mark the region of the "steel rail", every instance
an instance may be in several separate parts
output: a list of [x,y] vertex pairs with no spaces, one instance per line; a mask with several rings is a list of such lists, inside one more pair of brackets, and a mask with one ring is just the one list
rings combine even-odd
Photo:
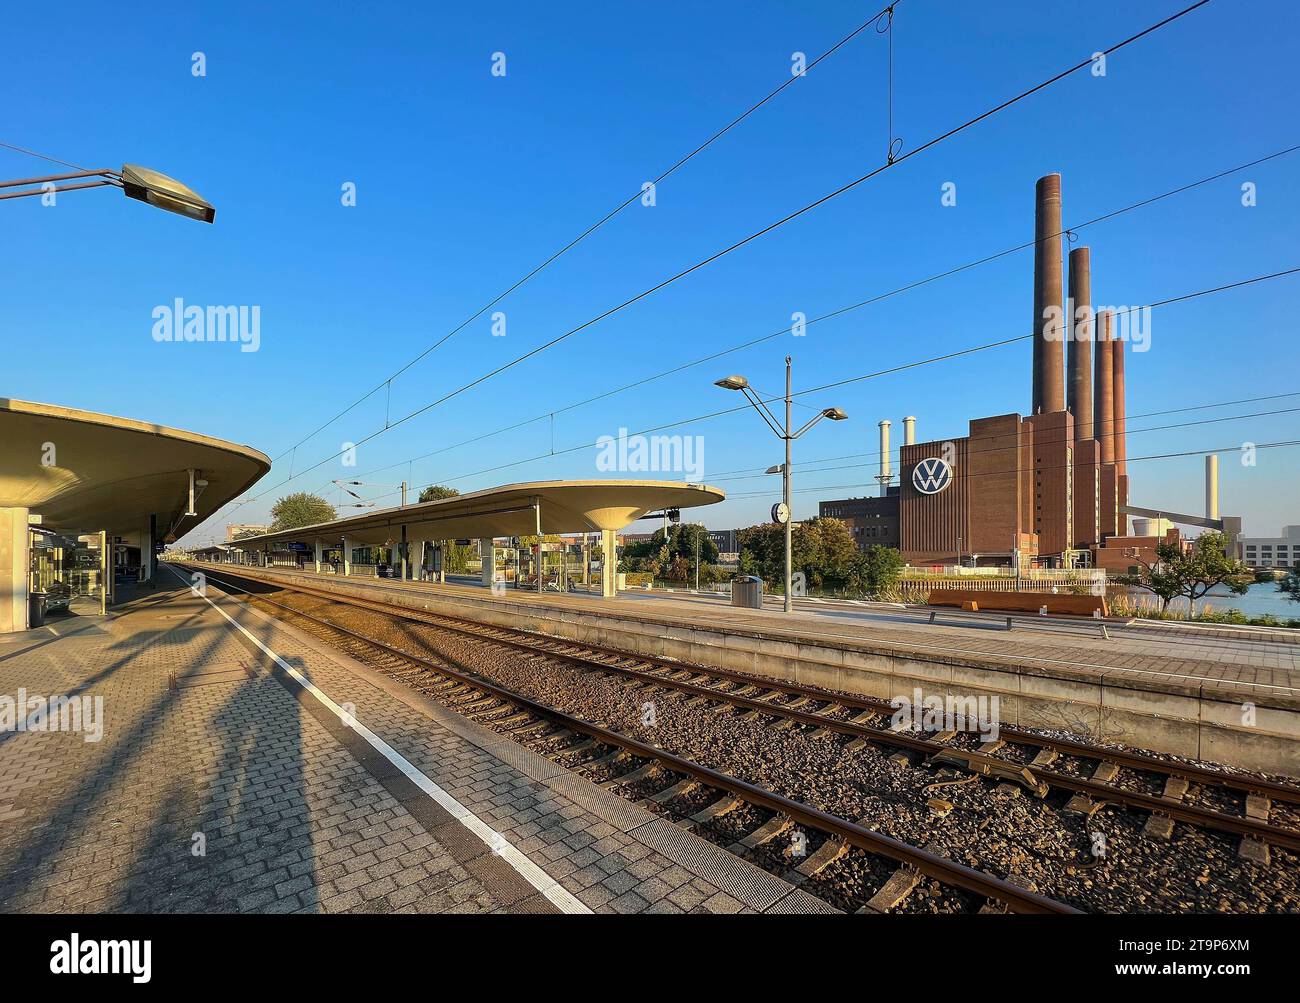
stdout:
[[[587,642],[572,641],[525,628],[482,624],[452,615],[408,608],[357,596],[345,596],[297,583],[287,584],[249,574],[248,579],[285,588],[438,626],[446,625],[435,621],[454,621],[482,629],[507,631],[534,638],[543,643],[573,646],[615,657],[635,659],[673,671],[693,671],[732,681],[763,686],[775,690],[841,705],[853,709],[891,714],[897,709],[887,701],[863,696],[841,694],[793,682],[753,676],[731,670],[664,659]],[[1181,778],[1208,785],[1226,788],[1300,805],[1300,787],[1256,778],[1246,778],[1191,764],[1171,762],[1141,753],[1089,745],[1069,740],[1044,736],[1012,727],[1001,727],[1000,732],[1008,741],[1052,750],[1062,754],[1113,763],[1125,768]],[[1098,785],[1111,794],[1120,789],[1105,785]],[[1162,812],[1171,802],[1160,800]],[[1072,784],[1086,782],[1067,777]],[[931,752],[940,747],[930,746]]]
[[[658,660],[647,656],[560,639],[519,628],[506,628],[460,620],[462,627],[444,621],[452,619],[439,614],[393,607],[373,600],[341,596],[308,587],[280,585],[298,593],[453,632],[559,660],[586,670],[609,671],[667,688],[843,734],[929,756],[945,751],[947,747],[914,736],[831,718],[824,715],[725,692],[623,666],[612,665],[572,653],[549,650],[537,645],[494,636],[489,632],[502,631],[524,634],[549,644],[585,648],[678,671],[694,671],[852,708],[863,703],[810,687],[782,684],[768,685],[764,680],[738,673]],[[1279,827],[1262,820],[1233,815],[1034,766],[1030,772],[1053,787],[1085,795],[1100,803],[1115,803],[1147,811],[1206,828],[1254,839],[1300,853],[1300,830]],[[981,753],[962,750],[962,755],[975,764],[1007,766],[1009,762]],[[1164,761],[1140,756],[1141,769],[1171,775]],[[1120,757],[1099,757],[1094,748],[1080,745],[1087,757],[1117,761]],[[1202,769],[1216,784],[1223,784],[1218,773]],[[881,709],[877,706],[863,706],[869,712]]]
[[[395,616],[488,642],[495,643],[572,664],[585,671],[609,671],[647,683],[774,716],[789,718],[799,723],[930,756],[943,752],[948,747],[915,736],[825,716],[822,712],[804,710],[649,673],[626,666],[611,665],[571,653],[552,651],[524,642],[508,640],[463,627],[426,621],[383,608],[372,610],[381,615]],[[1182,803],[1038,767],[1025,767],[1053,787],[1089,796],[1096,801],[1120,803],[1194,824],[1264,841],[1300,853],[1300,831],[1277,827],[1265,821],[1231,815],[1213,809]],[[974,751],[961,750],[963,756],[978,764],[1007,766],[1009,761]],[[799,694],[835,704],[846,705],[824,690]],[[344,599],[340,604],[368,608],[366,604],[353,604]],[[746,678],[753,685],[765,685],[757,680]],[[646,660],[625,652],[624,657]],[[699,669],[703,675],[712,670]]]
[[741,798],[750,803],[787,816],[807,826],[824,831],[856,847],[912,867],[920,873],[963,890],[1004,902],[1016,912],[1042,914],[1070,914],[1082,911],[1071,906],[831,814],[608,729],[573,716],[466,671],[409,652],[262,595],[242,590],[252,599],[262,601],[402,659],[408,660],[436,674],[450,677],[520,707],[537,716],[608,745],[615,746]]

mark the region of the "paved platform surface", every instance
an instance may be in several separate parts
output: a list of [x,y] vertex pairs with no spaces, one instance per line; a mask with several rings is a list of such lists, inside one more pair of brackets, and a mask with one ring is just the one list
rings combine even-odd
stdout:
[[[1245,692],[1265,702],[1300,706],[1300,643],[1294,633],[1223,627],[1205,628],[1156,622],[1110,627],[1108,640],[1091,624],[1049,629],[1018,623],[1014,631],[1005,631],[999,622],[949,617],[949,623],[928,624],[924,616],[879,604],[857,605],[801,601],[790,615],[771,605],[757,611],[731,607],[726,597],[687,593],[625,593],[612,601],[584,594],[535,593],[511,588],[500,597],[502,601],[633,618],[679,626],[716,628],[735,633],[756,632],[766,636],[867,646],[911,654],[961,657],[1048,670],[1057,667],[1156,683],[1163,679],[1210,693],[1220,689],[1232,700]],[[482,589],[465,584],[405,583],[388,579],[340,578],[273,566],[265,571],[327,581],[348,581],[381,590],[400,589],[473,596],[487,603],[495,600]]]
[[[102,719],[89,715],[81,730],[0,731],[0,910],[55,912],[807,912],[827,909],[797,888],[416,694],[289,627],[210,591],[211,598],[252,635],[246,636],[162,567],[155,588],[143,587],[106,618],[83,616],[52,620],[48,627],[0,639],[0,695],[102,697]],[[100,740],[86,724],[103,720]]]

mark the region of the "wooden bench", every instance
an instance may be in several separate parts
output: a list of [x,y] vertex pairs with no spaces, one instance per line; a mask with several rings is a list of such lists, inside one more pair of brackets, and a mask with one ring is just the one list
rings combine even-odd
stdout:
[[[953,608],[968,613],[1017,613],[1040,616],[1082,616],[1098,620],[1102,637],[1109,637],[1105,623],[1100,621],[1109,615],[1105,596],[1065,593],[985,591],[970,589],[933,589],[926,604],[930,609],[929,623],[935,623],[939,610],[933,607]],[[1006,628],[1012,630],[1015,616],[1006,616]]]

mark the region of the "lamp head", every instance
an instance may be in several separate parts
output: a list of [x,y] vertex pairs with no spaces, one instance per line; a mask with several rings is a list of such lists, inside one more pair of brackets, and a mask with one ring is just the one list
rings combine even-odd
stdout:
[[715,382],[715,385],[723,389],[736,391],[745,389],[749,387],[748,381],[745,377],[738,375],[731,375]]
[[129,197],[202,222],[213,223],[215,216],[215,208],[187,186],[160,172],[138,165],[124,164],[121,173],[124,193]]
[[834,421],[846,420],[848,416],[846,412],[839,408],[835,407],[826,409],[821,413],[824,417]]

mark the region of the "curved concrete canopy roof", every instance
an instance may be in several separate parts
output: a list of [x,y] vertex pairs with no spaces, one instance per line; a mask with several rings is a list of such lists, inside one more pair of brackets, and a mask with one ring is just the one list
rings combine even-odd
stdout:
[[[180,537],[253,484],[270,469],[271,460],[256,449],[165,426],[59,406],[0,398],[0,506],[25,507],[42,516],[44,526],[70,531],[122,533],[147,527],[150,515],[156,516],[158,539]],[[189,482],[188,469],[209,483],[196,491],[196,517],[187,517]]]
[[237,548],[256,550],[266,543],[311,542],[319,538],[328,546],[340,545],[344,534],[355,545],[390,545],[400,540],[401,525],[408,526],[408,540],[469,539],[527,535],[535,533],[534,502],[540,501],[542,533],[575,533],[622,529],[645,514],[664,508],[683,508],[718,503],[726,497],[718,488],[680,482],[639,480],[533,481],[494,488],[441,500],[375,511],[331,522],[248,538],[235,544]]

